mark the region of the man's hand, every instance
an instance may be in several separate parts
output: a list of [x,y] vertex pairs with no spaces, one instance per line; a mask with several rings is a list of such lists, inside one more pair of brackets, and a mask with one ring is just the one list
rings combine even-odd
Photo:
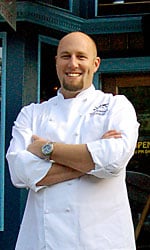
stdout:
[[45,177],[39,181],[36,185],[37,186],[41,186],[45,185],[47,186],[55,184],[69,180],[75,179],[80,177],[86,174],[80,172],[66,166],[60,165],[56,163],[53,163],[51,168],[49,170]]
[[32,143],[27,147],[27,151],[31,152],[31,153],[36,155],[37,156],[43,159],[45,158],[43,154],[42,155],[42,150],[41,150],[43,145],[47,143],[48,141],[36,135],[33,135],[32,138]]
[[105,132],[101,138],[102,139],[108,139],[113,138],[117,139],[118,138],[122,138],[121,134],[122,133],[115,130],[110,130],[106,132],[106,134]]

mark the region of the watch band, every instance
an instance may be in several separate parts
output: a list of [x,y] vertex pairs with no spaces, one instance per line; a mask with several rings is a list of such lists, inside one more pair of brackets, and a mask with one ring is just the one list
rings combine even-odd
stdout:
[[43,145],[41,150],[43,155],[44,155],[44,159],[47,161],[50,161],[51,160],[50,157],[53,151],[53,142],[48,141],[47,143]]

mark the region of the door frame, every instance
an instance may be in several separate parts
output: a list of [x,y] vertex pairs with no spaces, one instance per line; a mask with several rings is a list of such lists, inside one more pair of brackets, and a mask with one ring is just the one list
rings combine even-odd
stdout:
[[0,108],[0,117],[1,115],[0,123],[0,142],[1,140],[0,147],[0,157],[1,161],[0,174],[0,231],[3,231],[4,229],[4,193],[5,171],[4,172],[5,164],[5,123],[6,105],[6,57],[7,43],[7,39],[6,32],[0,32],[0,39],[2,39],[2,65],[1,70],[2,74],[1,79],[1,94],[0,99],[1,97]]

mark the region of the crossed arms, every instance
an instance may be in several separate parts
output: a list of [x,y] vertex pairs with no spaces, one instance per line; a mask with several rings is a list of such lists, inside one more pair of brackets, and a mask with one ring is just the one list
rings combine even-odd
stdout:
[[[51,156],[51,158],[54,162],[48,172],[46,176],[35,185],[39,186],[46,185],[46,186],[69,180],[80,177],[84,175],[91,170],[94,169],[95,165],[93,161],[90,153],[87,148],[86,144],[69,144],[55,143],[53,152]],[[28,146],[27,150],[31,153],[39,157],[44,159],[44,156],[41,151],[42,146],[47,142],[46,140],[42,138],[35,135],[34,134],[32,138],[33,142]],[[110,130],[103,135],[101,139],[117,138],[121,138],[121,133],[116,131],[117,130]]]

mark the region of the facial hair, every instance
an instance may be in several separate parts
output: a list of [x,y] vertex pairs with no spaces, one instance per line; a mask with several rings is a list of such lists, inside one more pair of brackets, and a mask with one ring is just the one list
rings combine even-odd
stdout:
[[62,84],[63,88],[68,91],[73,92],[77,92],[82,90],[84,86],[83,81],[81,81],[76,84],[71,84],[71,82],[69,83],[66,82],[65,79],[63,79]]

